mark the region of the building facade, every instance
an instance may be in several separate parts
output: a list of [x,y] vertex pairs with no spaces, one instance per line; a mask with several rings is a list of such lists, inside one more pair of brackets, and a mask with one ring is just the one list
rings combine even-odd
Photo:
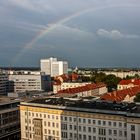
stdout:
[[72,88],[81,87],[91,83],[87,82],[64,82],[61,84],[57,84],[57,83],[53,85],[53,93],[57,93],[58,91],[67,89]]
[[131,79],[129,80],[121,80],[117,86],[117,89],[120,90],[121,90],[133,87],[138,86],[140,85],[140,80],[138,79]]
[[57,61],[57,58],[51,58],[53,57],[46,59],[41,59],[40,62],[41,71],[46,73],[47,75],[51,75],[51,77],[58,76],[58,75],[67,74],[68,70],[68,62],[64,61]]
[[[38,100],[26,103],[22,102],[20,106],[21,131],[21,140],[140,140],[140,113],[137,109],[139,110],[139,106],[132,106],[128,104],[123,105],[119,104],[111,103],[105,103],[89,101],[81,101],[64,99],[60,98],[61,99],[50,99],[46,99]],[[127,111],[122,110],[126,109]]]
[[13,75],[9,75],[9,86],[11,89],[14,85],[14,92],[19,92],[34,91],[44,91],[49,90],[50,86],[50,76],[38,74],[11,74]]
[[21,103],[19,101],[11,100],[10,98],[4,97],[0,97],[0,139],[3,140],[19,140],[20,136],[20,126],[19,109],[18,105]]
[[7,86],[8,80],[8,76],[5,72],[1,71],[0,72],[0,95],[5,95],[7,92]]

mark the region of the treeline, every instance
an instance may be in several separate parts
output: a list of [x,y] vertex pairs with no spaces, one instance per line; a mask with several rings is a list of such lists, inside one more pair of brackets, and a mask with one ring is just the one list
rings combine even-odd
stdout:
[[107,74],[100,72],[102,73],[94,73],[89,77],[90,76],[86,76],[82,75],[81,78],[83,82],[92,82],[97,83],[102,82],[106,84],[109,92],[110,92],[117,89],[117,86],[120,81],[121,80],[123,80],[119,77],[115,77],[117,76],[111,74],[109,75],[105,75]]

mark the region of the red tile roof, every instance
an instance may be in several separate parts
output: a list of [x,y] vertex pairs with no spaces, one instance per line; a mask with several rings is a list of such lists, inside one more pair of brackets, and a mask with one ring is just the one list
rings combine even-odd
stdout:
[[61,85],[61,83],[69,81],[74,81],[78,80],[79,76],[78,74],[73,73],[71,74],[65,74],[54,77],[54,85]]
[[129,80],[121,80],[119,83],[119,85],[128,85],[129,84],[140,85],[140,80],[138,79],[131,79]]
[[103,83],[97,83],[99,84],[91,83],[93,84],[88,84],[84,86],[72,88],[70,88],[63,90],[58,91],[58,93],[66,93],[73,94],[83,92],[88,91],[99,88],[104,87],[105,87],[107,86]]
[[120,102],[124,100],[127,95],[129,95],[131,97],[136,95],[136,94],[140,92],[140,86],[137,86],[133,87],[126,89],[115,91],[114,91],[110,93],[104,94],[105,95],[101,96],[101,100],[114,101]]

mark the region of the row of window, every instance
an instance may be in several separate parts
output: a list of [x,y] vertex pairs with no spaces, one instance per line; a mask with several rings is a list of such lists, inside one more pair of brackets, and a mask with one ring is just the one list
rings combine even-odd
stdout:
[[43,118],[51,119],[55,120],[54,119],[58,120],[59,118],[59,116],[51,115],[47,114],[49,115],[45,114],[42,114],[30,112],[26,113],[28,112],[25,112],[25,116],[29,115],[27,116],[38,117],[42,117],[40,118],[44,117]]

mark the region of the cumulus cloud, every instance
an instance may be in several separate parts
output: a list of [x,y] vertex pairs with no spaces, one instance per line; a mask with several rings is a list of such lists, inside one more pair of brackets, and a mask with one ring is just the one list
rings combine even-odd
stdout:
[[103,38],[116,39],[128,38],[129,39],[137,39],[140,37],[138,35],[128,34],[124,34],[122,33],[118,30],[110,30],[110,31],[103,29],[98,29],[96,33],[97,35],[98,36]]

